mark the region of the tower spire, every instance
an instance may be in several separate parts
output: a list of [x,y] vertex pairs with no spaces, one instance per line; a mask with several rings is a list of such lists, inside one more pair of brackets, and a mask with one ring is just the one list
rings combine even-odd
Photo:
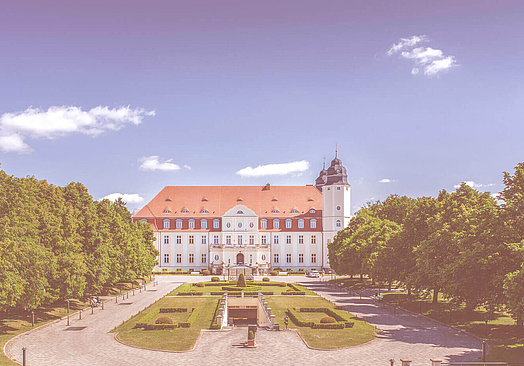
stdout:
[[338,144],[336,144],[335,157],[336,159],[338,156]]
[[324,156],[323,161],[323,170],[325,170],[325,162],[326,158]]

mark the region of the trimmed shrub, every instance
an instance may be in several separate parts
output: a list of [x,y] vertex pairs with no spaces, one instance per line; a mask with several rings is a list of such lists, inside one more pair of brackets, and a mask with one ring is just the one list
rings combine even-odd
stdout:
[[200,287],[204,287],[204,283],[200,282],[199,283],[195,283],[194,286]]
[[262,281],[265,282],[270,282],[270,278],[268,277],[263,277]]
[[203,294],[203,292],[190,291],[188,292],[181,292],[177,293],[177,296],[202,296]]
[[159,317],[155,322],[155,324],[173,324],[173,320],[171,318],[167,317]]
[[222,295],[226,292],[222,291],[212,291],[211,290],[210,295]]
[[177,325],[175,324],[147,324],[144,328],[144,330],[158,330],[173,329],[177,328]]
[[240,290],[249,291],[257,291],[261,289],[261,287],[259,286],[254,286],[244,287],[228,286],[224,286],[223,285],[222,290],[235,291],[242,291]]
[[294,284],[292,283],[287,283],[287,286],[291,287],[294,291],[302,291],[302,289]]
[[189,310],[186,308],[160,308],[160,313],[171,313],[182,312],[186,312]]
[[221,329],[221,324],[213,323],[210,328],[211,329],[216,329],[214,330],[218,329]]
[[282,268],[278,267],[274,268],[273,267],[272,271],[282,272],[284,270]]
[[284,291],[280,294],[283,295],[305,295],[305,292],[303,291]]
[[270,272],[270,275],[273,276],[278,276],[278,272],[273,270],[273,271]]
[[246,280],[245,282],[245,277],[243,273],[241,273],[238,278],[237,283],[237,287],[247,287]]
[[327,316],[323,317],[320,321],[320,323],[336,323],[337,321],[333,317],[329,316]]
[[204,270],[206,269],[202,270],[202,274],[205,276],[209,276],[210,275],[210,271],[208,270]]
[[342,329],[345,327],[344,323],[333,323],[329,324],[314,323],[311,327],[311,328],[316,329]]
[[220,280],[220,278],[216,276],[214,276],[211,278],[211,282],[219,282]]

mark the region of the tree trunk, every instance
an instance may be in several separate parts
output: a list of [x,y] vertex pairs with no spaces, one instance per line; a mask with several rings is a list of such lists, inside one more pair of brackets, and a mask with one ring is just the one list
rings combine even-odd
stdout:
[[363,280],[363,273],[360,273],[360,279]]
[[408,290],[408,296],[411,296],[411,287],[409,287]]
[[434,290],[433,288],[433,298],[432,303],[434,304],[438,303],[438,299],[439,289],[435,288]]
[[520,332],[522,332],[523,328],[523,319],[522,317],[518,317],[516,321],[517,330]]
[[391,291],[391,287],[392,287],[391,281],[389,281],[388,284],[388,291]]

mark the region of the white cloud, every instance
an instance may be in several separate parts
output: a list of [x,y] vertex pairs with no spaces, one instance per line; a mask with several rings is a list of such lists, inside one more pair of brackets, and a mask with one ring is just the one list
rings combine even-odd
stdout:
[[389,178],[384,178],[380,180],[379,183],[391,183],[396,182],[396,180],[388,179]]
[[420,47],[414,48],[414,46],[423,41],[428,41],[427,36],[415,36],[408,38],[402,38],[399,43],[395,44],[387,51],[387,55],[390,56],[399,52],[401,58],[414,61],[414,62],[417,67],[413,67],[411,71],[411,75],[419,75],[419,67],[423,68],[425,76],[435,76],[450,69],[451,68],[457,66],[456,60],[454,56],[448,56],[444,54],[442,50],[436,49],[429,47]]
[[158,170],[165,171],[175,171],[180,170],[180,166],[172,162],[173,159],[169,159],[164,162],[159,162],[159,156],[151,156],[147,157],[144,157],[138,160],[141,162],[139,169],[145,171],[154,171]]
[[454,188],[457,189],[461,186],[462,183],[464,183],[470,187],[476,189],[481,188],[485,188],[495,186],[495,184],[494,183],[486,184],[477,183],[473,181],[464,181],[464,182],[454,185]]
[[235,173],[243,178],[250,177],[259,177],[273,175],[283,175],[300,173],[305,171],[309,169],[309,162],[304,160],[298,161],[287,163],[274,164],[260,165],[255,168],[249,166],[240,170]]
[[124,202],[132,204],[139,203],[143,201],[144,200],[140,195],[136,194],[129,194],[113,193],[103,197],[99,200],[107,199],[111,201],[115,201],[119,198],[121,198]]
[[427,41],[427,37],[424,35],[420,35],[422,36],[414,36],[407,38],[401,38],[398,44],[393,44],[391,48],[388,50],[387,54],[390,56],[400,51],[405,48],[412,47],[416,45],[421,42]]
[[54,139],[77,133],[95,136],[109,130],[115,131],[123,128],[126,123],[130,123],[136,125],[141,123],[145,116],[154,116],[156,112],[142,109],[132,109],[128,106],[110,109],[106,106],[99,106],[84,112],[81,107],[69,106],[52,106],[46,110],[30,107],[23,111],[12,113],[5,113],[0,116],[0,149],[5,152],[12,152],[25,153],[31,151],[30,146],[23,141],[28,138],[35,139],[43,138],[48,139]]
[[190,166],[186,165],[183,166],[185,169],[192,170],[192,168]]

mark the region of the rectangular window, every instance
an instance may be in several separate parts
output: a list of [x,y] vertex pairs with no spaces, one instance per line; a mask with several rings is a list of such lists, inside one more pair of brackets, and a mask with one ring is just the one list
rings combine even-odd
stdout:
[[311,229],[315,229],[316,227],[316,221],[315,219],[311,219],[310,222],[310,227]]
[[202,254],[202,258],[201,260],[203,264],[205,264],[207,260],[207,256],[206,254]]
[[263,219],[260,224],[261,229],[267,229],[267,220]]
[[298,222],[298,227],[299,229],[303,229],[304,227],[304,221],[303,219],[299,219]]
[[299,259],[299,263],[304,263],[304,256],[303,254],[299,254],[298,259]]
[[176,242],[177,244],[181,244],[182,242],[182,237],[181,235],[177,235]]
[[169,263],[169,254],[164,254],[164,263]]
[[215,229],[219,229],[219,220],[214,220],[213,223],[213,228]]
[[299,239],[298,240],[299,244],[304,244],[304,239],[303,235],[299,235]]
[[176,223],[176,229],[182,229],[182,220],[177,220]]
[[286,263],[291,263],[291,254],[286,254]]
[[267,244],[266,235],[262,235],[261,238],[261,243],[263,244]]
[[273,229],[278,229],[279,227],[279,221],[280,220],[276,219],[274,220],[273,221]]
[[201,237],[201,244],[207,244],[207,236],[203,235]]
[[193,229],[195,228],[195,224],[194,220],[190,220],[189,223],[189,229]]
[[214,244],[219,244],[219,237],[218,235],[214,235],[213,241],[214,239]]
[[292,227],[292,222],[289,218],[287,221],[286,219],[286,227],[287,229],[291,229]]
[[274,263],[279,263],[279,254],[274,254]]
[[194,237],[195,236],[191,235],[189,237],[189,244],[194,244]]
[[202,221],[201,219],[201,229],[207,229],[207,220],[203,219]]
[[312,235],[311,238],[311,244],[316,244],[317,240],[316,242],[316,235]]
[[311,263],[316,263],[316,254],[311,254]]
[[164,236],[164,244],[169,244],[169,236]]
[[226,238],[226,244],[231,244],[231,235],[227,235]]
[[194,254],[189,254],[189,263],[194,263]]
[[249,235],[249,244],[252,245],[255,243],[255,236],[253,235]]
[[170,227],[170,222],[169,220],[165,220],[164,219],[163,224],[164,229],[169,229]]
[[292,243],[291,240],[291,235],[287,235],[286,238],[286,244],[290,244]]
[[237,239],[238,239],[237,243],[240,245],[241,245],[243,244],[242,239],[243,237],[240,235],[238,235]]
[[276,236],[272,237],[274,238],[274,244],[279,244],[279,240],[278,236]]
[[177,254],[176,257],[176,261],[177,263],[181,263],[181,258],[182,260],[181,255],[182,254]]

